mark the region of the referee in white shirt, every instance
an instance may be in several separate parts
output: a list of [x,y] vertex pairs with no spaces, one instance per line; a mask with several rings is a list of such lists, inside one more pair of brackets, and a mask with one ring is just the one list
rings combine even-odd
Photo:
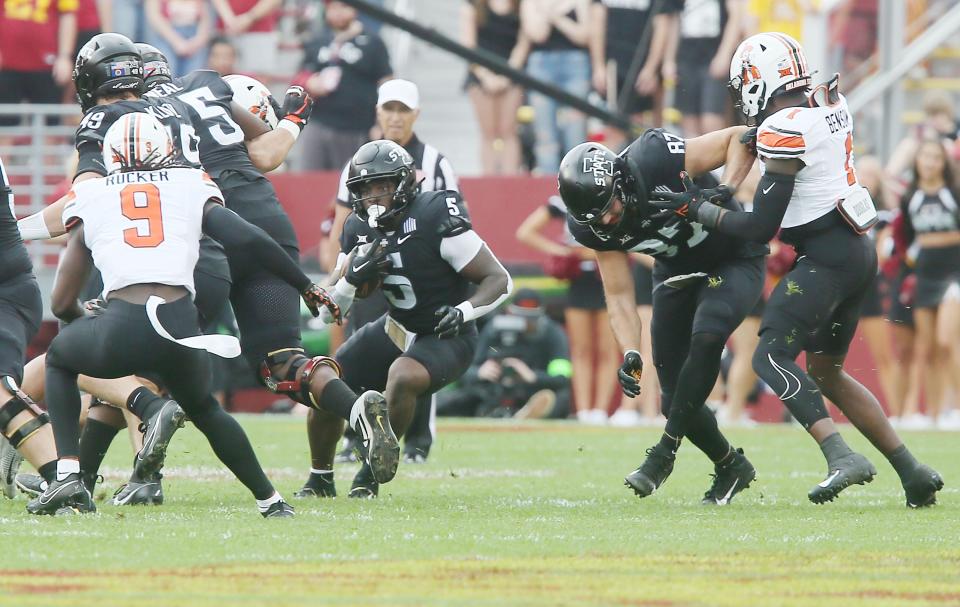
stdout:
[[[420,140],[414,132],[414,125],[420,113],[419,92],[416,84],[408,80],[392,79],[379,86],[376,113],[378,126],[382,131],[382,136],[403,146],[412,155],[417,172],[417,180],[421,181],[421,191],[450,190],[459,191],[458,181],[450,161],[434,147]],[[417,411],[404,438],[404,457],[407,462],[423,462],[428,455],[435,432],[435,399],[427,397],[418,403]],[[336,212],[330,235],[322,246],[327,249],[322,258],[335,261],[340,249],[339,241],[346,219],[352,211],[346,184],[349,161],[341,173],[336,201]],[[368,298],[355,300],[351,309],[346,331],[347,336],[365,324],[377,319],[387,311],[388,305],[381,292],[377,292]],[[312,468],[316,470],[328,469],[329,463],[312,451]],[[313,414],[308,412],[308,437],[314,434]],[[352,450],[351,444],[342,453],[345,459]]]

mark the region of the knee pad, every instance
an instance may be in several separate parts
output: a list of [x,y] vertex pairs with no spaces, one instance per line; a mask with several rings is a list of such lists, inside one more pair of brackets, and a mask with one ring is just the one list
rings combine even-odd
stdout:
[[[0,379],[5,389],[15,396],[0,406],[0,430],[12,445],[16,449],[49,422],[49,418],[46,412],[42,411],[25,393],[21,391],[13,379],[7,375]],[[32,413],[34,417],[7,434],[6,429],[14,417],[25,411]]]
[[[310,381],[320,366],[328,366],[335,372],[338,378],[342,376],[342,371],[338,362],[334,358],[323,356],[318,356],[311,358],[305,356],[303,349],[297,348],[290,348],[269,353],[265,359],[261,361],[259,377],[264,386],[272,392],[286,395],[297,402],[313,408],[318,408],[318,404],[310,391]],[[283,377],[275,377],[271,371],[272,367],[285,364],[293,359]]]

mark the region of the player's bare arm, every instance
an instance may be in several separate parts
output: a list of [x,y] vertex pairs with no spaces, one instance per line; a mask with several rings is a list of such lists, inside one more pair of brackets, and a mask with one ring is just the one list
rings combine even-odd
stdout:
[[[443,306],[435,312],[439,321],[434,332],[443,337],[456,335],[463,324],[486,314],[495,309],[509,296],[513,288],[512,278],[486,244],[482,244],[473,258],[459,271],[460,275],[477,285],[476,291],[472,297],[456,306]],[[479,238],[473,231],[452,238]]]
[[[69,193],[38,212],[19,220],[18,225],[23,240],[47,240],[67,234],[63,224],[62,217],[63,209],[69,199]],[[79,183],[99,176],[92,172],[85,172],[74,178],[74,183]]]
[[78,297],[87,281],[93,262],[91,254],[84,242],[83,224],[79,224],[71,230],[67,245],[59,265],[51,295],[51,311],[58,318],[64,321],[69,322],[83,316],[83,311],[78,302]]
[[606,299],[610,325],[622,351],[634,350],[639,351],[641,347],[641,338],[642,324],[637,311],[634,280],[627,253],[620,251],[600,251],[596,253],[598,265],[602,278],[604,293]]
[[748,174],[756,159],[748,147],[741,143],[741,139],[748,128],[744,126],[736,126],[705,134],[685,141],[686,151],[684,167],[687,173],[696,176],[725,166],[721,182],[736,190]]
[[255,122],[264,123],[234,103],[233,113],[235,118],[239,107],[241,114],[247,114],[243,118],[244,122],[238,122],[243,130],[249,155],[255,167],[263,172],[268,172],[278,167],[285,159],[300,133],[307,123],[312,110],[313,100],[300,86],[291,86],[287,91],[278,115],[283,117],[275,129],[258,134],[251,138],[244,123],[251,119]]

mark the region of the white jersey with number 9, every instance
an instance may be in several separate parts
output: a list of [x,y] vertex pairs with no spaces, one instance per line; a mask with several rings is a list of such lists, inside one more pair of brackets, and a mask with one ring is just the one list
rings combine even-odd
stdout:
[[210,198],[222,203],[223,196],[219,189],[204,171],[190,168],[171,168],[148,171],[132,171],[79,182],[73,186],[63,212],[63,222],[68,230],[82,222],[85,243],[92,253],[93,259],[103,278],[105,298],[112,291],[134,284],[155,283],[186,287],[194,295],[193,271],[198,258],[204,205]]

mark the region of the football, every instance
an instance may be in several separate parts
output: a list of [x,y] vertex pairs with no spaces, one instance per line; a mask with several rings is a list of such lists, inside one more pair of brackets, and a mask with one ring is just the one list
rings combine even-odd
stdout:
[[[358,287],[354,298],[363,299],[368,297],[383,285],[383,275],[378,275],[375,279],[367,281]],[[361,251],[366,252],[369,245],[361,245],[353,249],[347,257],[340,270],[337,276],[337,281],[345,275],[349,265]]]

